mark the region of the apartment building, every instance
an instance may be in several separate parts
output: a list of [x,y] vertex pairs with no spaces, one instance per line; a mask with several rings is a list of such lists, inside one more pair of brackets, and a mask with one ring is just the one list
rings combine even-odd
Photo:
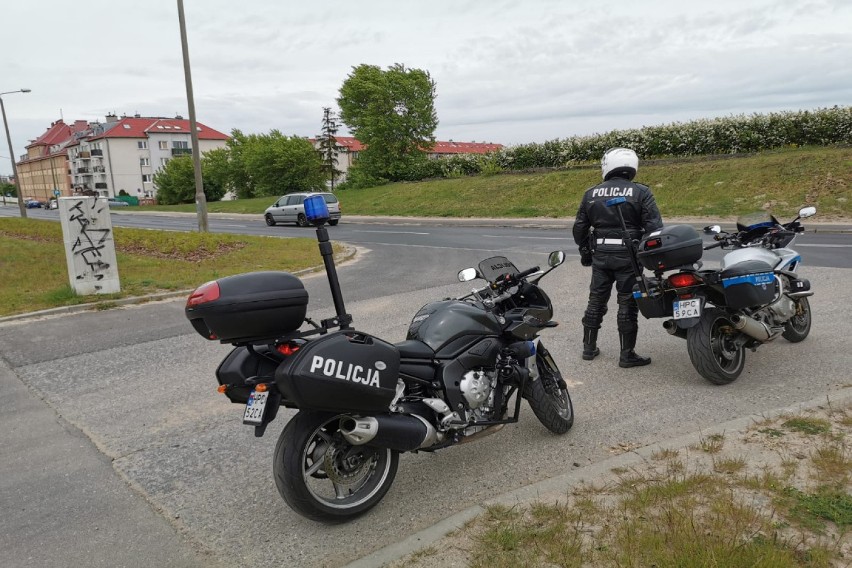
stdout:
[[[52,170],[59,172],[57,179],[64,177],[66,184],[58,187],[59,195],[87,194],[111,197],[119,195],[123,191],[129,195],[142,198],[157,196],[152,176],[175,156],[193,154],[189,121],[179,116],[173,118],[132,116],[118,116],[110,114],[103,123],[78,121],[71,127],[61,128],[55,122],[46,133],[27,147],[28,153],[18,165],[23,196],[46,200],[54,196],[57,186],[45,182],[47,167],[41,163],[50,160]],[[201,123],[197,124],[200,153],[225,146],[228,136]],[[21,171],[26,171],[30,174],[26,176]]]
[[66,124],[62,119],[52,123],[45,132],[26,147],[27,152],[17,164],[22,197],[45,201],[54,196],[70,196],[73,192],[67,157],[67,146],[74,142],[76,136],[80,136],[90,127],[86,121],[76,121],[72,124]]

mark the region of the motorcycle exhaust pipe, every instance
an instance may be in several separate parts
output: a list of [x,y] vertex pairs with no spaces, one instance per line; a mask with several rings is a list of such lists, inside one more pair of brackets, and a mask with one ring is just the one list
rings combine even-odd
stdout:
[[670,319],[663,322],[663,326],[666,331],[671,335],[684,339],[686,339],[688,330],[678,327],[674,320]]
[[770,339],[772,335],[771,330],[763,323],[748,317],[744,317],[739,315],[734,315],[730,318],[734,328],[759,341],[764,342]]
[[345,440],[353,445],[365,445],[405,452],[433,445],[437,442],[437,432],[433,425],[424,418],[418,415],[384,414],[374,416],[357,418],[345,417],[340,420],[340,431]]

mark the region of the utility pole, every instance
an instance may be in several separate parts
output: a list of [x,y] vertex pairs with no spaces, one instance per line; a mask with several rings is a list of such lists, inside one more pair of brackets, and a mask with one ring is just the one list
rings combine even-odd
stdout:
[[0,109],[5,127],[5,131],[7,139],[12,167],[13,177],[14,175],[18,203],[21,218],[27,218],[26,209],[23,200],[20,181],[18,175],[14,153],[4,106],[2,95],[10,94],[19,92],[26,93],[32,92],[30,89],[20,89],[15,91],[5,92],[0,93]]
[[200,158],[200,152],[194,102],[188,47],[183,0],[177,0],[183,57],[184,70],[190,123],[195,186],[196,204],[199,232],[208,232],[208,220],[206,196],[203,191],[203,185]]

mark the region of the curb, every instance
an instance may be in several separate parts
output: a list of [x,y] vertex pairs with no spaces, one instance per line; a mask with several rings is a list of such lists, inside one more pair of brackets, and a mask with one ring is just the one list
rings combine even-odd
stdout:
[[[136,296],[112,300],[108,299],[82,304],[54,308],[0,317],[0,325],[11,322],[54,316],[58,316],[88,311],[133,305],[188,296],[195,288],[176,291],[158,293],[142,296]],[[357,248],[346,244],[344,252],[334,259],[338,266],[352,259],[357,253]],[[296,276],[300,276],[324,270],[324,265],[318,265],[290,273]]]
[[477,516],[485,512],[487,507],[494,505],[510,506],[531,501],[542,496],[559,492],[564,494],[567,489],[583,481],[609,475],[614,468],[625,468],[648,461],[654,453],[664,449],[678,449],[696,444],[709,435],[742,430],[759,421],[827,404],[832,404],[852,400],[852,387],[843,390],[831,392],[805,402],[735,419],[695,432],[665,441],[656,443],[526,486],[508,492],[489,499],[446,518],[425,529],[411,535],[400,542],[386,546],[344,566],[343,568],[372,568],[384,566],[414,552],[429,547]]

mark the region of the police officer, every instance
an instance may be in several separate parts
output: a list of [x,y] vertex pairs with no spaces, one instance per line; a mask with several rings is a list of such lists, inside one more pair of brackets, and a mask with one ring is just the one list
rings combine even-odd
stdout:
[[589,300],[583,320],[583,360],[592,360],[601,352],[596,344],[598,332],[607,309],[613,283],[616,284],[618,309],[617,320],[621,348],[619,366],[626,368],[650,364],[650,358],[637,355],[634,351],[638,332],[638,308],[631,294],[635,278],[628,250],[623,241],[624,233],[616,207],[606,207],[606,201],[614,197],[624,197],[627,201],[620,206],[630,238],[635,239],[662,226],[662,220],[653,195],[648,187],[632,181],[638,170],[638,157],[634,151],[626,148],[612,148],[604,154],[601,161],[603,183],[586,190],[578,210],[573,228],[573,237],[580,250],[582,266],[592,266]]

